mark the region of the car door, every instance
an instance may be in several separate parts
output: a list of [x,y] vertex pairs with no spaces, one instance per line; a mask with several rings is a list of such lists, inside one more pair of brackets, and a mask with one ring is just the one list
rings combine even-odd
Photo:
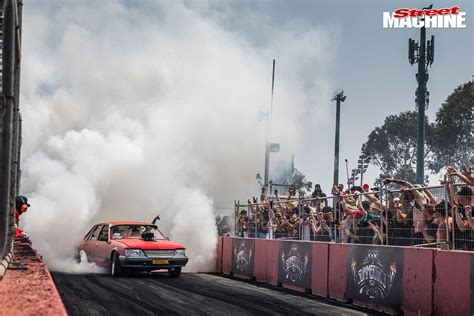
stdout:
[[109,225],[105,224],[101,230],[98,238],[95,244],[95,248],[96,262],[100,265],[107,265],[110,253],[109,247],[110,249],[109,238]]
[[96,256],[96,248],[99,234],[103,226],[103,224],[98,224],[91,234],[90,235],[87,241],[84,245],[84,249],[87,255],[88,261],[91,262],[95,262],[97,261]]

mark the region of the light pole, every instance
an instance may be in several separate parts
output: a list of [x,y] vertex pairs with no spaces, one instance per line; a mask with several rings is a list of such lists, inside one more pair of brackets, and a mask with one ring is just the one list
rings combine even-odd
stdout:
[[[418,113],[418,127],[417,150],[416,180],[418,184],[424,184],[424,150],[425,128],[425,110],[429,102],[429,93],[426,86],[429,78],[427,68],[434,62],[434,36],[431,36],[431,40],[426,41],[426,29],[424,25],[420,31],[420,41],[416,42],[410,38],[409,41],[409,63],[412,65],[418,62],[418,72],[416,75],[418,86],[415,93],[416,97],[415,101],[417,105]],[[430,7],[423,9],[432,9]]]
[[336,119],[335,140],[335,144],[334,167],[334,174],[333,183],[334,185],[338,185],[339,181],[338,177],[339,173],[339,146],[340,124],[340,104],[346,100],[346,96],[344,96],[344,92],[341,89],[336,91],[331,101],[336,101]]
[[267,114],[266,119],[267,119],[266,134],[265,157],[264,183],[264,187],[268,190],[269,178],[269,170],[271,142],[271,123],[272,119],[273,99],[274,86],[275,66],[275,59],[273,59],[272,81],[271,92],[271,99],[270,110]]
[[362,188],[363,182],[363,175],[366,171],[368,167],[369,159],[362,154],[359,156],[358,163],[358,172],[360,175],[360,184]]

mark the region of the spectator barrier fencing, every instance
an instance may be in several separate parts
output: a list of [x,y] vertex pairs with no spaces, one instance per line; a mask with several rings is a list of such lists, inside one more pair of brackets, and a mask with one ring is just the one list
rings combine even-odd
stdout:
[[[460,203],[456,209],[444,201],[451,201],[455,198],[462,203],[472,203],[472,197],[467,201],[461,202],[462,194],[468,192],[468,186],[462,184],[452,185],[459,194],[455,197],[450,195],[448,184],[444,185],[400,190],[384,188],[381,191],[349,194],[319,198],[297,198],[285,199],[272,196],[267,198],[269,202],[241,204],[236,200],[234,223],[236,237],[318,241],[357,244],[375,244],[467,250],[474,250],[474,218]],[[416,192],[424,192],[421,196]]]
[[329,298],[374,310],[395,313],[402,311],[406,315],[470,315],[474,313],[473,293],[474,287],[474,254],[466,251],[451,251],[410,247],[299,241],[295,240],[279,240],[247,238],[219,237],[217,255],[217,272],[279,286],[325,298]]

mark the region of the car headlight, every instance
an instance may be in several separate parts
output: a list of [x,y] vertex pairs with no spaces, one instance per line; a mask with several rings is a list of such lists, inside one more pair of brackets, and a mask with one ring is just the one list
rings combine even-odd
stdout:
[[125,249],[125,256],[128,257],[143,257],[145,256],[144,252],[140,249]]
[[185,251],[185,249],[176,249],[175,252],[175,256],[186,256]]

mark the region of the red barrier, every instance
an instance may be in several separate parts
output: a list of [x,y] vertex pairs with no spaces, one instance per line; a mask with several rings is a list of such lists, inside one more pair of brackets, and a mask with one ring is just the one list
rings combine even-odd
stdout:
[[255,239],[255,250],[254,271],[254,275],[257,281],[262,282],[267,282],[267,255],[269,244],[273,241],[264,239]]
[[434,292],[434,315],[468,315],[470,307],[470,252],[437,251],[434,255],[434,266],[436,271],[433,290]]
[[411,248],[407,247],[403,249],[404,253],[403,274],[403,308],[406,315],[430,315],[432,312],[433,293],[432,289],[433,283],[433,249]]
[[[245,279],[253,279],[255,275],[255,252],[256,254],[255,244],[257,239],[249,238],[240,238],[236,239],[233,239],[232,245],[231,266],[231,270],[234,276]],[[244,265],[239,267],[236,261],[238,259],[235,257],[239,255],[248,263]]]
[[278,256],[279,250],[278,245],[278,241],[274,240],[268,240],[267,243],[267,250],[266,271],[266,275],[267,283],[274,285],[278,285]]
[[317,295],[323,297],[328,297],[328,277],[329,251],[329,244],[327,243],[316,242],[313,244],[312,279],[312,294]]
[[328,289],[329,297],[342,301],[346,300],[347,273],[346,269],[348,254],[348,244],[333,244],[329,244],[329,255],[328,278]]
[[[401,308],[406,315],[465,315],[469,314],[471,294],[470,274],[472,252],[452,251],[406,247],[400,247],[395,254],[404,254],[400,260],[403,264],[402,271],[402,291]],[[391,247],[368,245],[356,245],[313,242],[311,246],[312,252],[311,289],[313,294],[323,297],[327,297],[341,301],[347,301],[353,298],[355,304],[379,310],[387,310],[385,301],[379,307],[367,302],[356,301],[357,291],[354,297],[352,279],[347,280],[348,266],[349,253],[356,256],[356,263],[360,264],[361,260],[357,255],[363,247],[378,248],[378,255],[387,257],[387,251],[383,250]],[[259,281],[274,285],[278,285],[279,253],[280,240],[273,240],[255,239],[254,266],[254,277]],[[217,253],[217,271],[227,274],[232,272],[233,238],[224,237],[219,239]],[[285,284],[287,288],[304,291],[304,289]],[[352,286],[347,290],[348,285]],[[397,264],[395,268],[401,266]]]
[[223,237],[222,258],[222,272],[225,274],[230,274],[231,272],[232,264],[233,238],[229,237]]
[[223,248],[222,250],[223,244],[223,237],[221,236],[219,236],[217,242],[217,247],[216,251],[217,255],[216,260],[216,272],[218,273],[222,273],[222,258],[223,258],[222,254]]

